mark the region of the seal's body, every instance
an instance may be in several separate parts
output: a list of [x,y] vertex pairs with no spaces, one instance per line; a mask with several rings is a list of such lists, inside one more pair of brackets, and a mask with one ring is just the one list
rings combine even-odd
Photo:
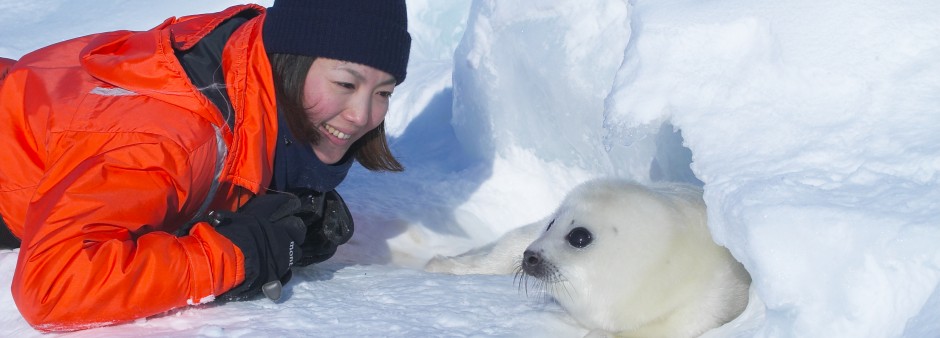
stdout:
[[582,184],[570,192],[556,212],[545,220],[512,231],[490,245],[453,257],[436,257],[425,266],[428,271],[462,274],[475,273],[512,273],[520,267],[525,275],[537,278],[569,314],[587,328],[617,335],[643,337],[695,337],[740,315],[746,306],[750,276],[725,248],[714,243],[707,228],[705,209],[701,189],[689,185],[673,184],[651,187],[616,179],[601,179]]

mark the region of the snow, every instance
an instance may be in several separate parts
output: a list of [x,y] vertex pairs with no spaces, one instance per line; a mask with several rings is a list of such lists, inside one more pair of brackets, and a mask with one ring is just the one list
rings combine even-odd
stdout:
[[[355,214],[357,229],[354,239],[327,263],[297,270],[282,301],[212,302],[125,324],[65,334],[71,336],[580,336],[587,333],[543,294],[522,292],[511,276],[451,276],[422,272],[421,264],[435,254],[456,254],[547,215],[572,186],[596,176],[619,176],[643,182],[670,180],[703,184],[712,235],[744,264],[754,279],[749,307],[738,319],[704,336],[715,337],[940,337],[940,110],[940,3],[925,1],[782,2],[735,0],[550,0],[535,2],[519,0],[409,0],[410,31],[415,39],[407,81],[396,90],[387,122],[392,148],[408,170],[399,174],[375,174],[356,167],[339,189]],[[219,10],[237,2],[135,1],[101,0],[92,5],[62,0],[0,0],[0,56],[16,58],[35,48],[78,35],[113,29],[148,29],[170,16]],[[8,291],[0,293],[0,336],[40,336],[19,316]],[[18,251],[0,249],[0,287],[8,289]]]

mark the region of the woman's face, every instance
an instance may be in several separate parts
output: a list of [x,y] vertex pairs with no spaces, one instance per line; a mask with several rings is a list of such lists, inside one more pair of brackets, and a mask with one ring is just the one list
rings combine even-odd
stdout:
[[380,70],[364,65],[320,57],[314,61],[306,77],[303,100],[307,120],[320,134],[319,142],[313,145],[314,152],[320,160],[327,164],[333,164],[341,160],[353,143],[382,122],[388,110],[389,99],[394,89],[396,82],[393,76]]

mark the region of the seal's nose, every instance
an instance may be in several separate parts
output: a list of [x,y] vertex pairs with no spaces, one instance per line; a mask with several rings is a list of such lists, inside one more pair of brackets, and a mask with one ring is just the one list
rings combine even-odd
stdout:
[[523,255],[522,266],[523,271],[528,274],[537,278],[541,278],[545,274],[546,270],[544,263],[544,260],[540,252],[535,251],[531,250],[526,250]]
[[555,268],[543,257],[541,250],[526,250],[523,255],[522,264],[522,268],[525,273],[536,278],[543,279],[554,273]]
[[523,258],[523,267],[533,268],[539,266],[542,261],[541,255],[539,253],[529,250],[525,250]]

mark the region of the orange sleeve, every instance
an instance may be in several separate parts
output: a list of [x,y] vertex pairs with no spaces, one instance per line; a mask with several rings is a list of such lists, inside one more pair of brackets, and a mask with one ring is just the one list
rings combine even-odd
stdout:
[[[26,211],[21,247],[12,285],[14,301],[25,319],[36,328],[43,331],[75,330],[113,324],[158,314],[174,308],[206,302],[237,285],[244,279],[243,258],[241,251],[206,223],[198,223],[187,236],[178,237],[169,233],[192,218],[191,206],[180,201],[201,199],[191,195],[194,177],[191,169],[202,165],[190,163],[192,157],[208,157],[200,154],[188,154],[172,143],[155,140],[155,136],[132,133],[99,133],[81,138],[80,146],[71,147],[59,154],[40,182]],[[65,143],[69,135],[61,136]]]

